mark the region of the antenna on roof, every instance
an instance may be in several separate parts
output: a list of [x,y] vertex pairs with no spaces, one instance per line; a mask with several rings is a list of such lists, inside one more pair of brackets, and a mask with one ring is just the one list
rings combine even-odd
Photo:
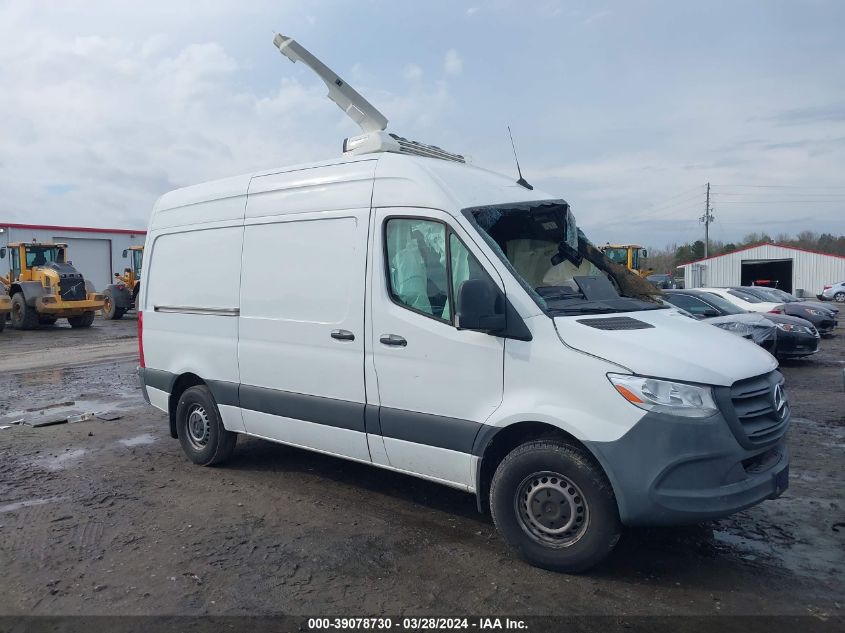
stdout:
[[351,155],[385,152],[391,152],[424,156],[459,162],[466,162],[462,156],[445,151],[438,147],[403,138],[397,135],[385,132],[388,122],[387,118],[355,90],[311,53],[292,38],[276,33],[273,42],[282,54],[293,62],[301,61],[315,72],[328,88],[328,97],[334,102],[361,128],[362,134],[345,139],[343,143],[343,153]]
[[511,131],[510,126],[507,126],[517,168],[519,177],[520,178],[516,181],[518,185],[520,185],[529,190],[533,190],[533,186],[531,185],[523,178],[518,160],[517,154]]

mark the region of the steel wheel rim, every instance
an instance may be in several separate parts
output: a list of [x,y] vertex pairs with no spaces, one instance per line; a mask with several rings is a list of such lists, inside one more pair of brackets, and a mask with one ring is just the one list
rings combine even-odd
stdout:
[[103,311],[107,314],[111,314],[112,310],[112,303],[111,299],[109,295],[104,296],[104,307]]
[[188,440],[193,447],[198,450],[203,450],[209,442],[211,424],[207,412],[201,405],[195,404],[190,409],[188,413],[186,427]]
[[589,524],[590,517],[588,504],[579,487],[573,482],[559,473],[548,471],[544,471],[527,476],[517,488],[515,500],[515,509],[520,526],[532,540],[546,547],[564,548],[572,545],[582,538]]
[[11,321],[14,323],[19,323],[22,321],[22,317],[23,311],[21,306],[18,302],[13,302],[12,309],[12,316]]

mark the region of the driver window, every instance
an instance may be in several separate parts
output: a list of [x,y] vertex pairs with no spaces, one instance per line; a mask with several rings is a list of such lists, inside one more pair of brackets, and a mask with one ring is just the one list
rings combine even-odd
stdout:
[[387,221],[385,232],[389,291],[393,300],[410,309],[449,323],[451,319],[447,306],[449,292],[446,259],[446,226],[434,220],[394,218]]

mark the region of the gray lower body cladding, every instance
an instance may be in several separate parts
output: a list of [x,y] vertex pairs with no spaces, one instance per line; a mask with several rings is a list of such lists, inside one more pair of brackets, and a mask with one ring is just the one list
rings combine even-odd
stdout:
[[604,466],[614,489],[623,523],[632,526],[648,526],[690,524],[726,516],[780,495],[788,484],[789,455],[784,437],[764,447],[745,449],[738,442],[728,423],[721,414],[702,419],[682,418],[648,412],[631,430],[618,440],[610,442],[584,442]]
[[[740,445],[726,419],[720,414],[702,420],[648,413],[624,437],[612,442],[584,442],[607,472],[616,495],[622,522],[628,525],[673,525],[698,522],[725,516],[779,495],[787,486],[789,457],[783,436],[773,444],[747,449]],[[480,455],[493,428],[473,422],[230,383],[207,380],[208,386],[218,404],[231,405],[331,426],[381,435],[420,444]],[[139,369],[145,394],[147,385],[171,394],[177,375],[154,369]]]

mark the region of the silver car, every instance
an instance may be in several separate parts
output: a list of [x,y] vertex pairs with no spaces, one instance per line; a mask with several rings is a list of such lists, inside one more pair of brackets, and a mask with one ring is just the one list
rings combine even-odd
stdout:
[[836,301],[841,303],[845,301],[845,281],[841,281],[829,285],[825,285],[822,293],[818,297],[819,299]]

